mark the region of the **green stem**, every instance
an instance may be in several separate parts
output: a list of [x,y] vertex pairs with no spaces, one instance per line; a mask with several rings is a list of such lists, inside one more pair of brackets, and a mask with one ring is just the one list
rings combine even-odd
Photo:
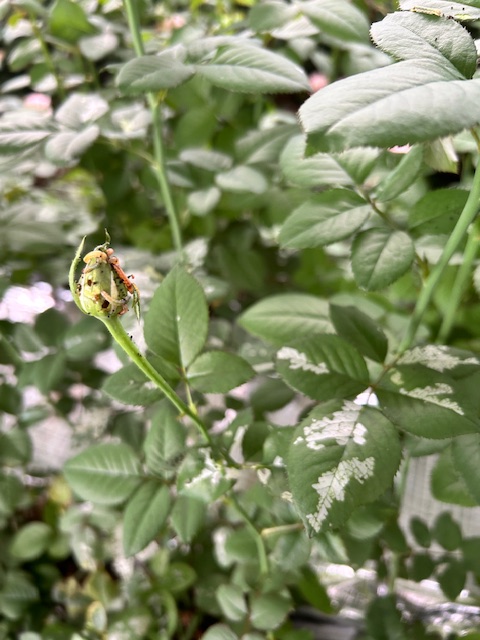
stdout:
[[256,543],[259,560],[260,573],[263,576],[267,575],[269,571],[269,567],[267,554],[265,544],[261,534],[256,528],[243,508],[239,503],[231,491],[228,500],[233,507],[241,517],[252,534]]
[[480,241],[480,228],[477,221],[469,230],[469,237],[465,249],[462,262],[459,268],[450,297],[448,306],[436,341],[440,343],[445,343],[451,331],[462,296],[470,279],[473,265],[477,254]]
[[61,78],[57,71],[42,32],[35,23],[35,16],[31,13],[29,13],[31,28],[40,45],[44,57],[45,63],[55,79],[59,96],[63,100],[65,97],[65,92]]
[[210,436],[205,426],[196,413],[187,406],[170,386],[168,383],[143,355],[125,330],[118,317],[113,317],[102,320],[112,336],[119,346],[123,349],[130,359],[163,393],[170,402],[183,414],[187,415],[192,421],[205,439],[209,446],[213,448],[213,444]]
[[457,223],[446,244],[439,261],[429,275],[420,294],[404,338],[399,347],[399,355],[406,350],[412,345],[417,330],[445,270],[450,260],[465,236],[471,223],[473,222],[477,214],[480,202],[480,160],[477,165],[470,193],[466,203]]
[[9,360],[14,366],[17,370],[24,365],[23,361],[21,357],[15,348],[10,342],[7,337],[0,333],[0,350],[2,347]]
[[[157,97],[153,93],[149,92],[146,96],[152,118],[154,152],[155,162],[152,166],[158,183],[172,231],[172,237],[175,248],[180,258],[183,258],[183,246],[180,226],[167,177],[164,148],[163,142],[161,108]],[[124,4],[134,49],[137,57],[144,56],[144,50],[137,11],[137,3],[133,0],[124,0]]]

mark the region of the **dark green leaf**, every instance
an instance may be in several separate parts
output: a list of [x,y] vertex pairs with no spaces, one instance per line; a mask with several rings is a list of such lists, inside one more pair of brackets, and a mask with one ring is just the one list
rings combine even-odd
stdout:
[[102,444],[94,445],[67,461],[64,467],[65,476],[74,491],[84,500],[89,500],[98,504],[118,504],[124,502],[134,491],[141,481],[141,470],[138,458],[134,452],[128,445],[122,443],[118,444]]
[[426,523],[421,519],[417,517],[413,517],[410,522],[410,528],[416,542],[421,546],[427,548],[431,545],[431,534],[429,529]]
[[144,449],[147,465],[152,472],[163,475],[167,472],[174,470],[181,460],[185,451],[186,432],[184,427],[178,420],[174,409],[164,400],[153,416],[150,427],[144,442]]
[[75,43],[83,36],[94,34],[96,30],[89,22],[83,9],[79,4],[70,0],[56,0],[50,10],[50,31],[52,35],[71,43]]
[[430,578],[435,568],[435,564],[432,558],[428,554],[424,553],[419,554],[417,553],[412,557],[411,572],[411,578],[416,582]]
[[460,547],[462,542],[462,533],[461,528],[457,522],[455,521],[450,513],[445,511],[437,517],[432,528],[432,534],[434,538],[442,547],[448,551],[454,551]]
[[171,523],[178,536],[183,543],[190,543],[202,526],[205,520],[206,514],[206,506],[204,501],[192,496],[180,495],[176,500],[171,513]]
[[346,521],[355,507],[373,500],[387,490],[391,483],[400,463],[401,451],[398,435],[392,424],[376,409],[343,400],[333,400],[315,408],[296,429],[287,462],[287,467],[293,498],[309,534],[317,533],[329,526],[338,526]]
[[145,338],[151,350],[169,362],[185,368],[194,360],[204,346],[207,334],[208,320],[208,310],[203,290],[195,278],[189,274],[181,267],[176,267],[167,276],[155,293],[145,320]]
[[255,375],[253,368],[242,358],[234,354],[218,351],[212,351],[200,355],[192,364],[188,369],[188,382],[196,389],[204,393],[226,393],[250,379]]
[[452,231],[464,207],[468,197],[468,191],[459,189],[440,189],[427,192],[414,206],[410,214],[409,221],[409,227],[416,236],[421,237],[425,235],[449,235]]
[[375,190],[373,197],[380,202],[385,202],[393,199],[400,195],[410,187],[421,175],[420,171],[423,164],[423,157],[424,151],[422,146],[414,146],[407,154],[403,156],[396,168],[387,175],[380,183]]
[[103,386],[103,391],[116,400],[126,404],[146,406],[155,402],[163,397],[163,393],[133,364],[129,364],[124,367],[107,378]]
[[442,590],[450,601],[454,601],[460,594],[465,585],[467,574],[466,565],[462,562],[454,559],[450,559],[446,567],[437,574],[438,582]]
[[306,294],[281,294],[264,298],[248,309],[238,318],[238,323],[245,329],[254,335],[258,336],[267,341],[279,346],[302,335],[309,335],[323,333],[332,328],[328,315],[328,306],[325,300]]
[[330,335],[320,335],[292,342],[287,346],[282,347],[277,354],[277,370],[288,384],[310,397],[320,401],[324,401],[334,398],[341,398],[354,397],[366,389],[369,383],[369,375],[364,359],[353,346],[336,336]]
[[154,480],[148,480],[138,488],[128,501],[125,510],[123,528],[123,548],[126,556],[134,555],[146,547],[156,536],[167,519],[170,506],[170,494],[168,488]]
[[388,349],[388,341],[385,335],[379,326],[368,316],[355,307],[349,306],[344,306],[330,305],[330,315],[333,324],[339,336],[344,339],[357,349],[360,353],[369,358],[379,362],[384,362]]
[[356,281],[362,287],[368,290],[376,290],[384,288],[399,278],[410,266],[414,257],[414,246],[409,236],[401,231],[394,231],[378,228],[372,228],[357,235],[352,246],[352,267]]

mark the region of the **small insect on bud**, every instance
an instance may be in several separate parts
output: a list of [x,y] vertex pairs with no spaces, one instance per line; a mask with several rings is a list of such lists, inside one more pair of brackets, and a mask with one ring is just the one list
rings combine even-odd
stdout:
[[78,307],[85,313],[104,320],[120,316],[128,311],[128,303],[131,295],[137,319],[139,316],[139,302],[140,296],[138,288],[131,280],[132,276],[127,276],[120,266],[118,258],[113,255],[113,249],[109,248],[110,237],[106,231],[106,242],[85,255],[83,259],[86,264],[79,280],[75,282],[75,274],[83,249],[85,238],[81,242],[71,266],[69,280],[71,292]]

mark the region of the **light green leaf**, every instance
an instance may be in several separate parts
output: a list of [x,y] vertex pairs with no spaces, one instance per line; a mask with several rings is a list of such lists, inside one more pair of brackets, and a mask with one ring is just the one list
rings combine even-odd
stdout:
[[55,113],[55,120],[69,129],[73,129],[82,130],[86,125],[95,122],[109,111],[109,103],[97,94],[90,94],[72,93],[62,104]]
[[316,400],[323,401],[338,397],[345,398],[354,397],[366,389],[369,383],[369,376],[365,361],[355,348],[337,336],[329,335],[320,335],[293,341],[287,346],[282,347],[277,354],[277,370],[289,385]]
[[208,310],[203,290],[195,278],[189,274],[181,267],[176,267],[167,276],[155,293],[145,318],[145,339],[150,349],[168,361],[179,366],[186,367],[192,362],[204,346],[206,340],[208,323]]
[[187,200],[188,207],[192,214],[199,216],[204,216],[214,209],[220,200],[221,196],[221,190],[214,186],[202,190],[198,190],[190,193]]
[[295,5],[289,5],[283,2],[272,0],[267,1],[254,5],[249,12],[248,17],[248,22],[253,31],[258,33],[271,31],[283,25],[295,16],[297,12]]
[[238,585],[230,584],[223,584],[218,587],[215,594],[219,605],[223,613],[227,619],[236,622],[240,621],[246,617],[247,611],[247,606],[244,594]]
[[196,67],[198,74],[208,80],[214,85],[230,90],[252,93],[286,93],[309,90],[308,81],[302,69],[286,58],[268,50],[239,41],[234,45],[230,45],[220,48],[212,59],[205,63]]
[[123,526],[123,548],[126,556],[134,555],[146,547],[157,535],[167,518],[170,507],[170,493],[167,487],[154,480],[148,480],[138,488],[128,501],[125,510]]
[[381,228],[373,228],[366,231],[360,232],[353,241],[352,250],[352,267],[355,279],[360,286],[368,290],[376,290],[384,288],[396,280],[408,270],[414,258],[414,248],[412,240],[404,231],[393,231]]
[[190,543],[203,524],[206,516],[206,506],[204,501],[189,495],[180,495],[176,500],[171,513],[171,523],[178,536],[183,543]]
[[54,134],[50,137],[45,146],[45,153],[47,158],[54,163],[60,164],[65,163],[69,163],[75,160],[83,154],[95,141],[98,137],[100,132],[98,125],[92,125],[80,131],[66,131]]
[[202,640],[238,640],[238,636],[230,629],[230,627],[224,624],[214,624],[208,628],[206,632],[202,636]]
[[334,326],[339,336],[344,339],[357,349],[360,353],[369,358],[379,362],[383,362],[387,354],[388,346],[388,341],[385,335],[379,326],[368,316],[353,306],[344,306],[330,305],[330,315]]
[[283,596],[273,593],[269,593],[251,597],[250,606],[251,611],[250,618],[253,627],[257,629],[266,631],[278,628],[284,621],[292,608],[292,604],[290,600]]
[[318,334],[331,330],[331,324],[329,319],[327,302],[317,297],[306,294],[281,294],[267,297],[255,304],[244,312],[238,320],[239,324],[250,333],[278,346],[295,339],[300,335]]
[[227,170],[232,166],[233,160],[231,156],[220,152],[202,148],[190,148],[182,150],[179,156],[181,161],[191,164],[207,171],[216,172]]
[[103,386],[103,391],[116,400],[125,404],[129,404],[143,406],[147,406],[159,400],[163,397],[163,393],[133,364],[129,364],[108,377]]
[[154,473],[162,475],[168,472],[172,472],[179,464],[185,451],[185,446],[186,434],[184,426],[180,424],[173,408],[165,401],[160,404],[158,409],[152,417],[150,428],[147,433],[144,443],[144,451],[148,468]]
[[457,477],[461,480],[466,487],[477,505],[480,505],[480,471],[478,462],[480,453],[480,434],[474,434],[470,435],[464,435],[454,439],[451,446],[452,459]]
[[193,74],[195,70],[193,66],[184,63],[186,52],[183,47],[176,47],[162,51],[159,55],[140,56],[129,61],[121,68],[116,79],[116,86],[124,93],[133,95],[164,90],[175,87],[187,81]]
[[192,364],[188,369],[188,382],[196,389],[204,393],[225,393],[244,383],[253,377],[255,373],[252,367],[244,359],[237,355],[219,351],[212,351],[201,354]]
[[313,196],[294,211],[286,220],[281,230],[279,238],[280,245],[287,248],[303,248],[327,245],[350,236],[362,226],[373,212],[371,206],[361,197],[354,192],[344,189],[333,189]]
[[421,2],[414,0],[400,0],[399,5],[402,10],[409,10],[436,16],[455,18],[459,20],[469,20],[480,19],[480,6],[477,0],[467,0],[461,3],[448,0],[425,0]]
[[19,529],[14,536],[10,545],[9,550],[13,557],[23,562],[34,560],[42,555],[48,548],[53,539],[53,530],[49,525],[43,522],[30,522]]
[[78,321],[67,330],[63,338],[63,346],[68,360],[78,361],[91,359],[99,352],[107,348],[108,340],[104,327],[101,323],[93,323],[90,318],[86,317]]
[[71,43],[76,43],[81,37],[93,34],[97,31],[89,22],[83,9],[79,4],[70,0],[56,0],[49,11],[50,17],[49,26],[51,35]]
[[240,160],[246,164],[260,164],[277,163],[279,155],[292,135],[298,132],[299,128],[297,124],[280,124],[280,125],[265,129],[254,129],[239,139],[235,146]]
[[353,184],[352,178],[339,163],[335,157],[325,153],[319,153],[305,158],[306,141],[304,135],[299,135],[292,138],[285,147],[280,157],[280,166],[284,175],[288,181],[294,185],[304,187],[318,187],[325,185],[349,186]]
[[312,23],[320,28],[321,32],[327,35],[346,43],[351,42],[369,42],[369,24],[364,12],[359,9],[352,3],[347,0],[311,0],[306,2],[298,2],[296,5],[304,15],[308,17]]
[[[437,500],[447,503],[459,505],[465,507],[473,507],[478,505],[477,501],[473,498],[462,475],[458,473],[452,451],[452,447],[448,446],[439,456],[431,473],[430,482],[432,496]],[[458,436],[454,441],[458,439],[467,438],[471,436]]]
[[375,408],[359,405],[339,398],[316,407],[296,429],[287,460],[287,469],[294,501],[309,534],[317,533],[330,526],[339,526],[347,520],[355,507],[373,500],[389,488],[400,463],[401,449],[397,432],[387,418]]
[[379,184],[372,195],[377,201],[384,202],[388,201],[400,195],[410,187],[421,175],[421,170],[423,163],[423,153],[424,151],[422,146],[414,146],[408,153],[403,156],[398,164]]
[[49,136],[51,132],[43,127],[27,124],[23,125],[17,122],[7,123],[0,123],[0,155],[5,155],[19,152],[39,144]]
[[65,476],[74,491],[84,500],[89,500],[98,504],[118,504],[124,502],[141,482],[141,470],[138,458],[134,451],[127,445],[122,443],[116,444],[95,444],[66,462],[64,469]]
[[250,167],[239,165],[228,171],[222,173],[218,173],[215,177],[215,182],[222,190],[241,193],[245,192],[247,193],[262,194],[267,190],[268,184],[263,174],[259,171]]
[[111,31],[104,31],[102,34],[81,38],[79,42],[79,47],[84,57],[95,62],[104,58],[116,50],[118,46],[118,38],[116,34]]
[[480,117],[474,109],[480,98],[480,80],[458,80],[459,72],[454,75],[443,66],[434,65],[427,60],[401,61],[393,65],[358,74],[335,82],[316,93],[303,104],[299,112],[301,123],[306,133],[309,154],[321,151],[341,151],[350,147],[369,146],[389,147],[426,141],[447,136],[478,124]]
[[476,69],[476,62],[477,56],[474,42],[468,31],[454,21],[438,20],[435,16],[422,15],[418,13],[396,12],[386,16],[383,20],[372,25],[371,34],[373,41],[384,51],[397,59],[426,59],[437,65],[448,67],[454,66],[465,78],[471,78]]

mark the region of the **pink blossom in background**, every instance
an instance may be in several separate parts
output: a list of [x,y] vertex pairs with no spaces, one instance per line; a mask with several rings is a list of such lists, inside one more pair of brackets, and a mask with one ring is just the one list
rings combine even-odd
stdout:
[[39,93],[31,93],[25,97],[23,103],[25,107],[31,109],[39,111],[45,111],[50,109],[51,105],[51,97],[45,94]]
[[316,72],[309,75],[309,82],[312,92],[315,92],[323,88],[329,84],[329,80],[326,75]]
[[389,151],[396,154],[406,154],[410,151],[411,147],[410,143],[405,145],[397,145],[388,149],[388,151]]

